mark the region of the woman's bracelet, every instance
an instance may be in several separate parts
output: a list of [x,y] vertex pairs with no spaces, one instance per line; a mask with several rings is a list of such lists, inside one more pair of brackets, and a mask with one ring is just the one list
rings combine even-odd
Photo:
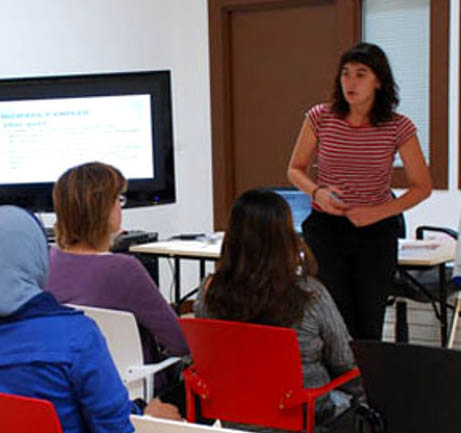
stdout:
[[316,186],[312,192],[311,198],[312,196],[312,201],[315,202],[315,198],[318,191],[321,189],[325,188],[325,186]]

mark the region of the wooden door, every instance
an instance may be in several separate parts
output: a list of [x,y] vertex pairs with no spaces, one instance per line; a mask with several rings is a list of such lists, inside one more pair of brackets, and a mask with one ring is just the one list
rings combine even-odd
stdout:
[[263,186],[288,186],[286,175],[287,165],[296,136],[306,111],[312,105],[326,100],[329,95],[340,54],[360,39],[360,1],[354,0],[209,0],[210,56],[212,124],[214,204],[215,229],[224,229],[228,211],[235,197],[248,188]]

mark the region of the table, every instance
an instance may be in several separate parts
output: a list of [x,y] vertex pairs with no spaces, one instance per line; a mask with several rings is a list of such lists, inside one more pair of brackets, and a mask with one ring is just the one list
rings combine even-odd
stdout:
[[217,261],[220,256],[222,236],[213,237],[211,241],[207,240],[171,240],[141,244],[130,247],[130,252],[140,254],[152,255],[159,258],[172,258],[174,261],[174,302],[177,306],[181,301],[181,292],[180,279],[181,273],[180,262],[185,259],[198,260],[200,267],[200,281],[205,277],[205,265],[206,261]]
[[408,274],[408,271],[425,269],[438,266],[439,280],[440,313],[438,311],[434,301],[432,301],[433,306],[436,316],[440,322],[441,338],[442,347],[446,347],[448,340],[447,299],[446,274],[446,264],[454,260],[456,246],[456,242],[448,240],[415,240],[399,239],[398,269],[401,271],[418,286],[424,290],[424,286],[420,284]]
[[406,266],[434,266],[449,262],[454,260],[456,244],[454,241],[423,240],[399,239],[399,246],[398,265],[403,267]]
[[[446,263],[454,260],[455,252],[455,242],[438,240],[415,240],[399,239],[398,267],[401,271],[426,268],[437,266],[439,270],[440,312],[441,340],[443,347],[447,345],[447,295],[445,279],[446,275]],[[206,261],[217,261],[220,255],[222,236],[212,236],[210,242],[206,237],[202,240],[173,240],[143,244],[130,247],[130,252],[151,255],[161,258],[173,258],[175,265],[175,292],[174,301],[177,306],[181,301],[180,272],[180,262],[184,259],[198,260],[200,265],[200,279],[204,278]]]

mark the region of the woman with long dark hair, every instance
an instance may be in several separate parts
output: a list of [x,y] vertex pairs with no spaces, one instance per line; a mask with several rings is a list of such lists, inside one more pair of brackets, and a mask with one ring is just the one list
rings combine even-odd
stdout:
[[[397,89],[387,57],[379,47],[373,44],[361,43],[344,53],[339,62],[331,102],[316,105],[308,111],[300,132],[289,164],[288,173],[289,180],[311,197],[314,209],[303,225],[304,238],[317,258],[319,266],[319,277],[331,293],[353,337],[359,339],[381,339],[386,302],[397,264],[397,238],[399,227],[396,215],[414,206],[429,196],[431,191],[431,179],[418,140],[415,127],[411,120],[395,111],[399,101]],[[398,151],[410,186],[405,193],[394,200],[390,186],[394,158]],[[316,157],[317,164],[317,179],[311,178],[308,171]]]
[[[273,192],[261,189],[246,191],[234,203],[223,243],[221,257],[216,272],[206,279],[200,289],[194,306],[195,314],[200,317],[206,317],[293,328],[297,332],[303,365],[304,385],[311,387],[322,386],[333,377],[340,375],[354,366],[354,360],[349,344],[350,337],[343,321],[332,299],[322,284],[315,278],[316,264],[311,252],[294,230],[290,210],[283,198]],[[334,406],[329,396],[319,401],[316,411],[319,416],[326,416],[333,412]],[[356,383],[347,389],[359,395],[360,389]],[[264,362],[270,362],[270,354],[260,354]]]

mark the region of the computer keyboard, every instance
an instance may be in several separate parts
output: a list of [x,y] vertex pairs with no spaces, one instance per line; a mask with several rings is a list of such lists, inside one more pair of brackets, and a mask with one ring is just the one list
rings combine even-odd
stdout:
[[123,232],[115,238],[114,243],[111,249],[112,252],[128,252],[130,246],[144,243],[155,242],[158,240],[158,232],[149,232],[141,230],[129,230]]

